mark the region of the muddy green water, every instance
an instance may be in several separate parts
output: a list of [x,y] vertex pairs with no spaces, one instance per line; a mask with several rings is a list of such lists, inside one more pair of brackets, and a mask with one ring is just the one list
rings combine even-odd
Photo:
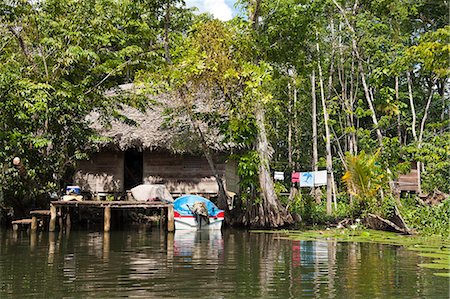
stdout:
[[69,234],[41,232],[31,235],[25,232],[15,234],[11,231],[0,231],[0,298],[117,298],[121,297],[142,298],[369,298],[449,298],[449,278],[435,276],[433,270],[417,266],[432,262],[433,257],[420,256],[415,252],[401,246],[367,243],[314,240],[305,241],[284,239],[275,234],[255,233],[231,230],[220,232],[178,232],[169,235],[157,228],[134,227],[124,231],[113,231],[106,235],[101,232],[73,231]]

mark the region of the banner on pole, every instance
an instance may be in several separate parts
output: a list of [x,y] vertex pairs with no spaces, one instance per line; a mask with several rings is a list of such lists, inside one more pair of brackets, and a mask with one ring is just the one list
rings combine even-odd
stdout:
[[301,172],[300,175],[300,187],[314,187],[314,172]]
[[324,170],[323,171],[305,172],[293,172],[292,175],[292,181],[293,183],[298,182],[300,187],[314,187],[327,185],[327,172],[328,171]]
[[274,179],[276,180],[283,181],[284,179],[284,174],[283,172],[279,172],[275,171],[274,174]]
[[293,172],[291,178],[292,183],[296,183],[300,182],[300,172]]
[[314,172],[314,186],[320,186],[327,185],[327,171],[325,170],[321,171],[318,171]]

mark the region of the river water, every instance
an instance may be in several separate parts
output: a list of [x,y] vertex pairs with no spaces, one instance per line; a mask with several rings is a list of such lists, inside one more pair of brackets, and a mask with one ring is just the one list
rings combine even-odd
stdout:
[[293,241],[280,238],[276,234],[254,233],[236,230],[225,230],[217,232],[179,232],[168,234],[158,228],[134,227],[126,230],[112,231],[106,234],[96,231],[73,231],[69,233],[56,233],[40,232],[33,234],[25,232],[0,231],[0,298],[117,298],[121,297],[146,298],[368,298],[449,298],[449,278],[432,276],[434,271],[417,267],[419,263],[431,262],[430,258],[420,257],[414,252],[398,246],[364,243],[341,243],[333,241]]

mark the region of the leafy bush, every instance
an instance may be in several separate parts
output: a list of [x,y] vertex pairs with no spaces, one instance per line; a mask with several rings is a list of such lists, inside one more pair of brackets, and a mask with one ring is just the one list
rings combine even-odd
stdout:
[[310,225],[320,225],[332,223],[335,223],[345,218],[356,218],[359,216],[355,211],[354,205],[350,205],[350,204],[344,201],[338,201],[337,208],[332,215],[327,215],[326,210],[326,201],[322,201],[320,204],[316,203],[314,197],[310,194],[306,194],[298,193],[291,204],[291,211],[298,213],[301,215],[304,223]]
[[406,221],[411,227],[415,229],[420,233],[427,235],[437,234],[445,237],[450,239],[450,198],[444,201],[440,204],[435,206],[428,206],[420,205],[422,206],[405,205],[402,209],[402,213]]

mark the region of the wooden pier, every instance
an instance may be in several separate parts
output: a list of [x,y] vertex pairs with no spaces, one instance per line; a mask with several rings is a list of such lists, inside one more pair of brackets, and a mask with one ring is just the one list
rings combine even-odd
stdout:
[[81,207],[85,207],[103,209],[104,221],[104,232],[110,232],[111,214],[111,209],[146,209],[159,210],[166,215],[167,223],[167,231],[172,232],[175,230],[174,221],[173,205],[165,202],[157,201],[144,202],[132,201],[51,201],[50,208],[50,214],[49,231],[51,232],[55,231],[56,225],[57,215],[60,214],[60,226],[64,225],[62,219],[66,219],[65,224],[69,229],[71,224],[70,213],[70,209],[75,209]]

